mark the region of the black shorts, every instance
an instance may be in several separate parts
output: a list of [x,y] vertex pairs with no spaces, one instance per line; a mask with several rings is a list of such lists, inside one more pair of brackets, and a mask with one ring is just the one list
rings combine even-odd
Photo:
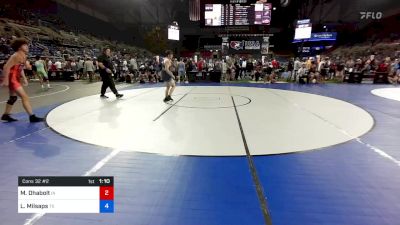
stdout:
[[33,70],[28,70],[24,69],[24,72],[26,76],[32,77],[34,75]]
[[327,73],[325,69],[324,69],[320,71],[320,75],[323,76],[327,76]]
[[169,82],[173,79],[172,78],[168,73],[163,70],[161,73],[162,80],[165,82]]

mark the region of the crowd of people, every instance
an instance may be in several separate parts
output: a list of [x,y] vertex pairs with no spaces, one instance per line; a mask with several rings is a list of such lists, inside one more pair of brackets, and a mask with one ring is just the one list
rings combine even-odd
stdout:
[[[27,59],[28,65],[24,69],[25,73],[29,79],[33,79],[38,78],[41,83],[46,82],[50,79],[64,79],[66,78],[65,74],[72,76],[74,80],[87,80],[91,82],[100,80],[99,67],[97,56],[92,57],[86,55],[68,58],[42,56],[38,55]],[[148,80],[147,72],[149,71],[149,63],[143,58],[143,64],[139,68],[136,56],[124,55],[118,52],[111,57],[113,72],[115,79],[131,82],[128,77],[139,79],[139,71],[143,71],[142,80]],[[6,59],[0,60],[0,68],[4,66]],[[41,88],[46,88],[43,84]]]
[[[211,72],[220,73],[220,81],[235,81],[244,80],[268,83],[274,83],[280,80],[302,83],[323,83],[329,80],[334,80],[337,82],[343,82],[347,74],[351,73],[372,74],[378,72],[383,73],[387,73],[389,82],[394,83],[400,83],[400,69],[399,58],[382,57],[372,56],[355,59],[351,57],[346,59],[323,57],[312,57],[303,59],[297,58],[283,62],[276,59],[263,60],[229,57],[225,59],[206,59],[200,58],[197,61],[193,58],[175,58],[171,60],[171,71],[176,77],[177,83],[184,82],[189,83],[189,74],[193,74],[194,79],[204,80],[209,76]],[[140,58],[128,54],[124,55],[117,53],[112,58],[114,79],[119,81],[146,83],[157,83],[162,81],[161,72],[163,64],[163,58],[159,56],[151,58]],[[27,71],[28,77],[35,77],[35,75],[39,75],[36,67],[37,61],[42,62],[45,71],[52,77],[57,77],[59,73],[67,71],[72,73],[75,79],[83,79],[91,82],[100,80],[98,73],[99,68],[97,58],[86,56],[64,60],[60,58],[53,61],[48,58],[37,57],[31,61],[32,69]],[[37,76],[42,81],[43,76]]]
[[[222,59],[214,58],[171,58],[171,71],[176,78],[177,83],[183,82],[188,84],[190,80],[200,79],[205,80],[212,72],[219,74],[220,80],[226,82],[243,80],[268,83],[274,83],[279,80],[302,83],[323,83],[329,80],[334,80],[338,82],[343,82],[349,73],[372,74],[377,73],[387,73],[388,81],[393,84],[400,84],[400,73],[399,56],[395,54],[391,57],[379,55],[371,55],[360,57],[334,57],[322,56],[302,58],[293,58],[288,60],[246,57],[232,56],[227,56]],[[64,79],[66,74],[74,80],[87,80],[91,82],[100,80],[97,56],[84,55],[67,58],[42,56],[38,55],[28,59],[30,67],[25,68],[25,73],[29,79],[38,78],[41,83],[43,89],[50,88],[49,79]],[[145,57],[140,57],[136,55],[116,51],[111,58],[114,80],[130,83],[137,82],[142,83],[157,83],[162,81],[161,73],[163,64],[163,56]],[[1,68],[5,61],[0,61]]]
[[[398,57],[385,57],[378,55],[370,55],[365,57],[357,58],[350,57],[345,58],[321,56],[304,58],[293,58],[285,61],[276,59],[257,59],[231,56],[224,59],[206,59],[200,58],[197,60],[190,58],[173,59],[171,70],[175,75],[178,83],[182,81],[188,82],[188,74],[192,73],[200,79],[204,79],[212,72],[220,73],[221,81],[235,81],[244,80],[268,83],[274,83],[280,80],[302,83],[323,83],[329,80],[340,82],[344,82],[349,73],[354,73],[367,74],[382,73],[388,75],[388,81],[394,84],[400,82],[400,66]],[[154,82],[158,82],[160,78],[159,73],[161,66],[160,61],[155,57],[153,60],[147,61],[140,65],[139,74],[139,80],[144,83],[145,81]]]
[[135,55],[117,51],[113,55],[109,47],[103,48],[102,54],[97,57],[85,55],[67,58],[48,57],[39,55],[29,58],[29,40],[18,38],[11,41],[10,47],[15,51],[7,60],[1,63],[2,74],[1,85],[8,86],[10,96],[5,111],[0,119],[11,122],[17,120],[10,115],[11,109],[19,96],[31,122],[42,122],[43,118],[35,116],[30,105],[29,98],[23,87],[27,85],[29,79],[38,78],[43,89],[51,89],[50,78],[64,77],[62,74],[67,74],[75,80],[102,81],[100,98],[108,98],[105,94],[109,87],[118,99],[124,96],[115,88],[115,81],[126,82],[152,83],[165,82],[166,88],[165,102],[174,101],[171,97],[177,83],[183,82],[187,83],[192,79],[198,79],[203,80],[209,78],[212,74],[217,75],[217,81],[236,81],[243,80],[268,83],[274,83],[281,79],[288,81],[303,83],[323,83],[329,80],[344,81],[346,76],[351,73],[368,74],[385,74],[389,83],[400,84],[400,63],[398,55],[394,54],[392,57],[375,54],[358,58],[350,57],[345,58],[322,56],[290,59],[286,62],[275,58],[269,59],[265,57],[258,59],[252,57],[226,56],[222,59],[214,58],[205,59],[196,57],[190,58],[174,58],[172,51],[168,51],[164,56],[156,56],[149,58],[139,58]]
[[340,82],[344,81],[348,74],[353,73],[357,73],[363,76],[368,74],[372,75],[376,73],[381,73],[387,76],[389,82],[394,84],[399,82],[400,70],[399,58],[397,57],[392,58],[374,55],[367,56],[356,58],[352,57],[342,58],[338,57],[334,58],[324,57],[320,57],[314,58],[312,57],[302,60],[298,58],[293,61],[293,66],[289,66],[289,71],[293,74],[293,78],[300,82],[311,83],[320,83],[330,79],[334,79]]

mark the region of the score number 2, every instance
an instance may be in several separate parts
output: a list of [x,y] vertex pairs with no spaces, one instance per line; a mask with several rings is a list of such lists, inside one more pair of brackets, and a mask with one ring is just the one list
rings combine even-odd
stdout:
[[100,213],[113,213],[114,211],[114,190],[113,186],[101,186],[100,189]]

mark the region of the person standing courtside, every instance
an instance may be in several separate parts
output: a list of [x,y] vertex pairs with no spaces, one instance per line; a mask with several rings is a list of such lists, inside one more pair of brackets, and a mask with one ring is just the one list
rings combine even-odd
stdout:
[[108,98],[105,94],[107,88],[110,88],[117,98],[119,98],[123,97],[123,95],[118,93],[117,89],[116,89],[114,81],[112,75],[112,71],[114,67],[112,62],[110,58],[111,54],[111,52],[110,48],[104,48],[103,51],[102,55],[98,57],[99,71],[101,78],[103,83],[101,89],[101,93],[100,97],[103,98]]
[[178,64],[178,82],[179,84],[182,78],[185,82],[187,81],[185,63],[183,59],[184,58],[181,58]]
[[93,60],[89,57],[87,57],[85,62],[84,65],[84,75],[89,77],[89,82],[92,82],[93,80],[94,73],[95,69],[95,67],[93,63]]
[[48,76],[47,71],[48,71],[45,64],[46,64],[42,59],[40,56],[36,56],[36,63],[35,61],[36,71],[37,75],[41,84],[41,88],[44,89],[44,85],[45,81],[47,84],[47,88],[50,89],[51,87],[50,85]]
[[164,102],[170,101],[174,101],[173,100],[171,96],[176,86],[175,82],[175,78],[174,75],[170,69],[170,68],[172,65],[173,53],[171,50],[167,50],[166,53],[166,57],[164,60],[162,72],[162,78],[166,85],[166,90],[165,95]]

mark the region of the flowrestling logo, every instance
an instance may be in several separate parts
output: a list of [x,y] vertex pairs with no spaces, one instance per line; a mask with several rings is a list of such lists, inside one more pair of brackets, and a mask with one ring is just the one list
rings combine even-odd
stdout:
[[361,17],[359,18],[362,20],[367,20],[371,19],[378,20],[382,18],[383,17],[383,13],[381,12],[360,12]]

